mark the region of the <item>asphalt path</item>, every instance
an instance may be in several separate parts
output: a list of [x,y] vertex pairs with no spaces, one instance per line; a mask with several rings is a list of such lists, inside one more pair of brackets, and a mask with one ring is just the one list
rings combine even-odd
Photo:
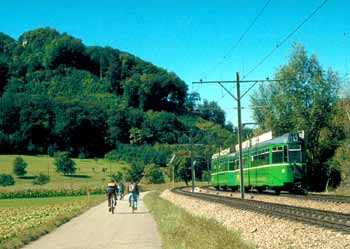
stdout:
[[161,244],[160,237],[154,220],[142,201],[142,193],[138,208],[133,214],[126,200],[118,201],[115,214],[108,213],[107,201],[90,209],[81,215],[64,224],[52,232],[25,246],[25,249],[106,249],[161,249]]

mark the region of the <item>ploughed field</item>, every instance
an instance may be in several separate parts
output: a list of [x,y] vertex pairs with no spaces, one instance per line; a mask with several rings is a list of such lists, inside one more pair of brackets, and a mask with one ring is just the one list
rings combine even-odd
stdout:
[[0,248],[17,248],[26,243],[37,238],[41,235],[53,230],[57,226],[65,222],[90,207],[106,199],[103,195],[88,195],[90,196],[68,197],[36,198],[8,199],[0,200]]

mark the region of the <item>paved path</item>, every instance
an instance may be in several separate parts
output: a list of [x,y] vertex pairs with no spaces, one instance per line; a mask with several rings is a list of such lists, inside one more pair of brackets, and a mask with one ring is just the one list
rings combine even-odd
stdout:
[[157,231],[156,224],[151,215],[146,208],[141,200],[139,204],[138,210],[132,213],[127,201],[118,201],[116,212],[114,215],[108,212],[107,201],[91,209],[58,228],[49,234],[44,236],[24,247],[26,249],[103,249],[161,249],[160,237]]

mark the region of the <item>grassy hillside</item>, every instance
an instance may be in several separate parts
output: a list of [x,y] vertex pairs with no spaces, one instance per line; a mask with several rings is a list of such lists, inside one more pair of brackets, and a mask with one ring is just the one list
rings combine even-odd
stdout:
[[[110,179],[109,175],[117,172],[129,167],[127,163],[122,162],[108,161],[104,159],[100,159],[96,160],[92,159],[72,159],[75,161],[77,170],[76,175],[70,176],[65,176],[57,173],[53,158],[46,156],[21,156],[28,165],[26,169],[28,173],[24,178],[18,177],[15,178],[16,184],[15,186],[7,187],[1,187],[0,190],[4,190],[32,188],[36,188],[38,187],[32,184],[33,177],[41,173],[50,175],[50,182],[42,187],[47,188],[60,188],[64,187],[66,188],[84,186],[104,186],[106,182]],[[0,155],[0,172],[3,173],[13,174],[13,161],[19,155]],[[105,167],[106,173],[102,172]]]

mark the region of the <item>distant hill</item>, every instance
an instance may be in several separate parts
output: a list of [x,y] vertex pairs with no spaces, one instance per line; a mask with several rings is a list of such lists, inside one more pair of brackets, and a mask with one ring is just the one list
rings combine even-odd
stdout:
[[196,136],[196,141],[213,145],[234,143],[234,137],[225,124],[224,112],[213,102],[205,102],[206,105],[215,106],[216,112],[200,111],[195,114],[189,111],[198,107],[199,94],[188,93],[187,85],[174,73],[167,71],[128,53],[110,47],[86,46],[79,39],[51,28],[40,28],[24,33],[16,40],[5,34],[0,34],[0,153],[23,153],[44,154],[59,150],[70,151],[73,156],[86,157],[102,156],[109,151],[115,148],[117,144],[172,144],[185,143],[183,130],[187,129],[200,130],[197,124],[205,122],[200,117],[206,119],[215,129],[208,129],[207,133],[199,132]]

